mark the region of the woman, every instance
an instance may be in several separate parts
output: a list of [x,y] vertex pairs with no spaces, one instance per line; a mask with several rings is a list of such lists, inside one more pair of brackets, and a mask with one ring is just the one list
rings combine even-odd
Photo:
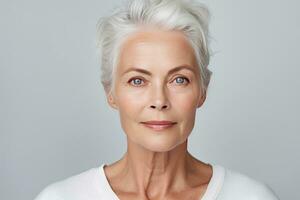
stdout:
[[209,13],[207,8],[201,4],[192,1],[166,0],[134,0],[128,2],[110,16],[100,20],[98,32],[102,63],[102,74],[101,79],[107,98],[108,104],[119,112],[122,127],[127,137],[127,151],[121,159],[109,165],[104,163],[98,168],[94,168],[50,185],[39,194],[36,200],[100,200],[104,199],[125,200],[143,199],[210,200],[214,199],[223,200],[273,200],[278,199],[267,185],[238,172],[227,169],[220,165],[205,163],[192,156],[187,150],[188,137],[194,126],[196,109],[200,108],[204,103],[211,74],[208,68],[209,60],[208,37],[208,23]]

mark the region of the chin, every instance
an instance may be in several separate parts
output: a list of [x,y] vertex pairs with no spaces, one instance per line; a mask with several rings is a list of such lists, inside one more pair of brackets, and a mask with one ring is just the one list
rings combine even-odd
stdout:
[[149,151],[156,152],[166,152],[171,151],[174,147],[159,146],[152,146],[148,147],[150,146],[145,147],[145,146],[143,147],[149,150]]
[[147,130],[136,129],[135,130],[125,131],[127,133],[143,133],[141,134],[127,134],[127,138],[132,142],[138,145],[147,150],[154,152],[166,152],[170,151],[174,149],[178,146],[183,143],[187,140],[188,134],[183,134],[178,131],[173,131],[169,130],[160,132],[158,133],[154,131],[146,129]]
[[157,152],[166,152],[170,151],[180,144],[178,141],[167,141],[161,140],[159,141],[155,140],[151,141],[150,139],[146,141],[145,142],[142,146],[150,151]]

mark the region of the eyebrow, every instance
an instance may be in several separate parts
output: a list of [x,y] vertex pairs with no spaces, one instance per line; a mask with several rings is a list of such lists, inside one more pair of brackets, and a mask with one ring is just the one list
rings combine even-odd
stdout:
[[[186,65],[181,65],[183,66],[179,66],[174,68],[170,70],[169,69],[168,75],[169,75],[178,71],[185,69],[192,71],[194,73],[196,73],[194,68],[190,67]],[[142,73],[147,75],[152,76],[152,73],[151,72],[144,69],[138,68],[130,68],[126,70],[123,74],[123,76],[126,72],[127,73],[131,71],[134,71]]]

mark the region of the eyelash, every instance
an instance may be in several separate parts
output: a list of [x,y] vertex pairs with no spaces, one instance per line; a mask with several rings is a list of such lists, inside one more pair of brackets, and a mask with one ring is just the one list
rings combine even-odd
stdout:
[[[175,78],[174,81],[178,78],[182,78],[187,81],[187,84],[191,83],[189,82],[191,81],[187,78],[183,76],[179,76]],[[135,77],[131,79],[128,81],[129,85],[133,80],[139,79],[143,81],[144,79],[143,78]],[[133,86],[138,87],[142,87],[139,85],[135,85],[131,84]],[[181,85],[186,85],[184,84],[183,84]],[[179,84],[180,86],[180,83]]]

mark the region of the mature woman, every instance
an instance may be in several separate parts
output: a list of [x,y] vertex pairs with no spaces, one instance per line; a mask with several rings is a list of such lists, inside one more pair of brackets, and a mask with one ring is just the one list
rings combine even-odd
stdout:
[[127,151],[121,159],[109,165],[104,163],[100,167],[94,168],[48,186],[38,196],[36,200],[125,200],[143,199],[210,200],[273,200],[278,199],[266,184],[235,171],[227,169],[220,165],[205,163],[192,156],[187,150],[188,138],[194,126],[196,109],[200,108],[204,103],[211,74],[209,69],[208,26],[209,12],[205,6],[193,1],[181,0],[133,0],[127,2],[109,17],[103,18],[99,21],[98,39],[102,62],[102,82],[107,98],[108,104],[119,112],[122,127],[127,137]]

